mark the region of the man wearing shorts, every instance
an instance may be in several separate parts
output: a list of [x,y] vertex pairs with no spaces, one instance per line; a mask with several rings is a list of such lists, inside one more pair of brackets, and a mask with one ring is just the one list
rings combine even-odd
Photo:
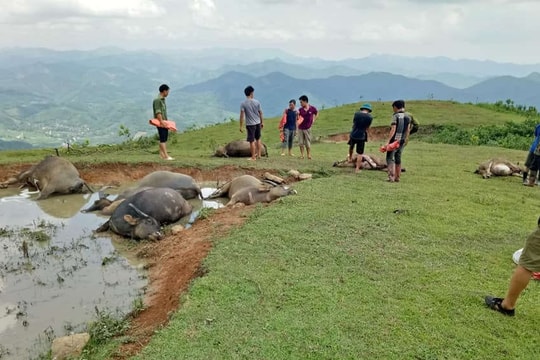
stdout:
[[511,278],[508,290],[505,298],[498,298],[490,296],[485,296],[485,302],[488,307],[505,315],[514,316],[516,303],[521,293],[527,286],[531,278],[532,272],[540,272],[540,217],[537,228],[531,233],[527,239],[519,260],[518,264]]
[[305,94],[299,97],[300,102],[299,117],[298,134],[298,138],[300,149],[301,156],[300,157],[302,160],[304,157],[304,146],[306,149],[307,159],[312,159],[310,150],[311,146],[311,128],[316,119],[318,115],[318,111],[315,107],[310,105],[308,101],[308,98]]
[[165,160],[173,160],[175,159],[169,156],[167,150],[166,143],[168,139],[168,130],[163,121],[168,120],[167,115],[167,109],[165,99],[168,95],[170,89],[168,85],[162,84],[159,88],[159,95],[153,102],[153,112],[154,118],[159,120],[161,122],[161,126],[158,126],[157,129],[159,137],[159,149],[160,157]]
[[251,156],[250,160],[255,160],[261,157],[261,151],[262,147],[260,137],[261,139],[261,130],[263,127],[263,115],[260,102],[254,98],[254,89],[251,85],[245,88],[244,93],[246,97],[245,101],[241,103],[240,116],[240,132],[243,132],[244,120],[245,118],[247,136],[247,140],[250,144]]
[[397,100],[392,103],[393,113],[389,138],[388,142],[386,146],[396,141],[399,141],[399,148],[388,152],[386,154],[388,177],[388,182],[400,182],[402,153],[404,148],[407,143],[410,131],[411,124],[411,120],[408,114],[404,110],[405,104],[403,100]]
[[368,135],[367,131],[372,122],[372,118],[371,114],[372,110],[370,103],[366,103],[361,106],[359,111],[356,112],[353,119],[353,125],[348,144],[349,148],[348,161],[351,162],[355,145],[356,145],[356,153],[358,154],[356,162],[356,173],[359,173],[362,167],[363,157],[366,143],[368,139]]

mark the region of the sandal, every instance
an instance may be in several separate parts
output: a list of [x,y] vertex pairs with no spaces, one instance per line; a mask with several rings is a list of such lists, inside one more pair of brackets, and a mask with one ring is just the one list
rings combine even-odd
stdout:
[[488,307],[505,315],[510,316],[514,316],[515,314],[515,309],[504,309],[502,305],[503,299],[490,296],[486,296],[485,298],[485,302]]

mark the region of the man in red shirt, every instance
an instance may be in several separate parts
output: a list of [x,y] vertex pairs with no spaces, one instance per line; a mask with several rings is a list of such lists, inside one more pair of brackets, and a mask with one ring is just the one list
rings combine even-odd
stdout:
[[300,149],[301,156],[300,157],[302,160],[304,157],[304,146],[306,149],[307,159],[312,159],[311,154],[311,128],[313,124],[317,118],[318,114],[318,110],[313,106],[309,104],[307,95],[303,95],[299,97],[300,102],[299,117],[298,134],[298,138]]

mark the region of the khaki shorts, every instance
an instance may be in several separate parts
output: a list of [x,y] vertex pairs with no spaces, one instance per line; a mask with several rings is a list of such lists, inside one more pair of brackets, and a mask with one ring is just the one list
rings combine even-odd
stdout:
[[311,146],[311,129],[298,129],[298,141],[300,146],[304,145],[308,148],[312,147]]
[[530,271],[535,272],[540,272],[540,226],[527,238],[526,242],[519,260],[519,265]]

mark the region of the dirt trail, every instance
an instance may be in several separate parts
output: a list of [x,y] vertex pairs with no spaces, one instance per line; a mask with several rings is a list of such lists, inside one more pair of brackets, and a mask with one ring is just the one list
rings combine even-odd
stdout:
[[[368,140],[371,141],[387,140],[390,130],[390,126],[380,126],[376,127],[372,127],[368,129]],[[347,133],[332,134],[328,136],[326,141],[337,142],[346,142],[349,140],[349,136],[350,132],[345,132]]]
[[[149,279],[149,287],[144,299],[146,308],[132,319],[130,329],[127,334],[132,342],[122,345],[115,353],[114,359],[126,359],[138,353],[150,340],[154,331],[166,325],[170,315],[178,308],[180,295],[187,290],[192,279],[205,274],[200,265],[212,247],[212,239],[226,235],[230,230],[243,224],[252,207],[217,209],[209,218],[197,220],[191,228],[175,235],[170,235],[158,242],[149,242],[140,245],[137,255],[145,260],[148,265]],[[117,186],[123,183],[137,180],[155,170],[168,170],[189,175],[199,182],[213,182],[222,184],[236,176],[247,174],[260,177],[266,172],[275,173],[271,170],[242,168],[235,166],[226,166],[209,171],[192,168],[178,168],[156,164],[116,164],[109,164],[77,166],[81,176],[86,182],[94,186],[109,185]],[[0,183],[28,168],[31,164],[19,164],[15,165],[0,165]]]

